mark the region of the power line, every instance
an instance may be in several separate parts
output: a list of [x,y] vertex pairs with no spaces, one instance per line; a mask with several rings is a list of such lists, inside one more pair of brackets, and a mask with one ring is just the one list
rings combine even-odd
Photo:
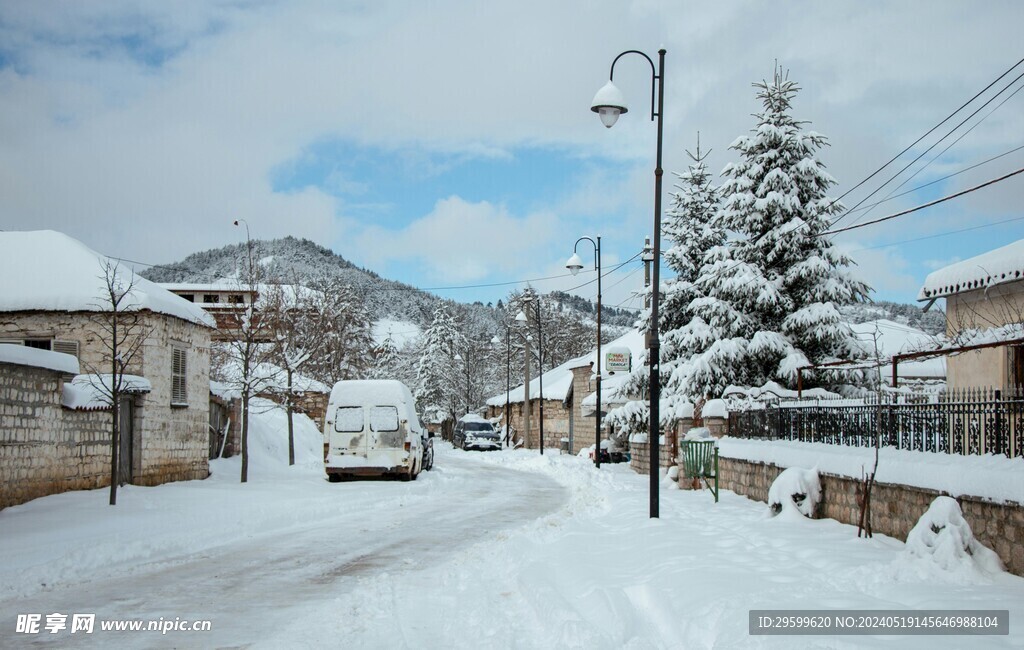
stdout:
[[[850,189],[843,193],[839,198],[831,203],[836,204],[852,192],[863,185],[890,165],[961,111],[1024,62],[1024,57],[1014,64],[993,81],[954,111],[907,147]],[[836,223],[846,215],[844,214],[839,217],[832,225]],[[850,210],[845,213],[849,214]]]
[[853,225],[835,230],[827,231],[820,233],[815,236],[828,236],[872,225],[912,213],[964,195],[1002,181],[1019,174],[1024,173],[1024,167],[1003,176],[965,190],[907,210],[870,221]]
[[908,243],[937,238],[949,235],[972,231],[986,228],[1024,220],[1024,216],[1001,221],[955,230],[942,232],[927,236],[883,244],[875,246],[860,248],[847,252],[850,254],[868,250],[872,250]]
[[[914,164],[968,121],[998,97],[1015,83],[1024,77],[1024,73],[1022,73],[991,98],[979,107],[958,124],[947,132],[945,135],[922,152],[898,172],[856,204],[852,210],[859,207]],[[851,213],[846,212],[835,219],[829,226],[830,228],[834,226]],[[860,216],[855,222],[860,219]]]
[[[855,209],[850,210],[851,213],[858,210],[869,210],[888,201],[910,194],[914,193],[932,185],[949,179],[977,168],[983,165],[1024,149],[1024,144],[1008,151],[957,171],[929,182],[913,188],[899,194],[889,196],[875,203]],[[1023,85],[1020,89],[1024,89]]]

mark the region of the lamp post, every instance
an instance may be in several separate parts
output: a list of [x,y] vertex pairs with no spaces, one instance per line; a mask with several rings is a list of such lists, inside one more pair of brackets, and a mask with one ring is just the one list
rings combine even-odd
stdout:
[[[543,381],[543,339],[541,319],[541,308],[540,297],[530,290],[524,296],[523,301],[527,306],[534,303],[534,313],[536,318],[538,335],[537,346],[538,344],[538,363],[539,399],[539,432],[540,454],[544,455],[544,404]],[[524,314],[525,320],[529,319]],[[533,302],[536,296],[536,303]]]
[[614,125],[620,114],[626,113],[628,109],[621,91],[613,84],[615,63],[626,54],[638,54],[649,62],[652,72],[651,99],[651,120],[657,122],[657,133],[655,179],[653,264],[653,298],[651,302],[651,312],[649,346],[650,382],[650,422],[649,426],[650,458],[650,518],[659,518],[658,474],[660,469],[659,428],[660,415],[659,410],[660,392],[659,373],[660,355],[659,322],[660,258],[661,220],[663,115],[664,81],[664,64],[666,51],[663,47],[658,50],[659,60],[657,68],[649,55],[637,50],[630,50],[620,53],[612,62],[608,82],[594,95],[591,110],[598,114],[603,124],[608,128]]
[[[519,310],[515,318],[516,323],[527,323],[527,334],[524,338],[524,398],[523,407],[524,437],[523,439],[524,449],[528,444],[531,426],[530,425],[532,408],[530,402],[530,348],[529,344],[532,340],[528,328],[528,318],[523,310]],[[528,294],[522,298],[524,302],[528,302]]]
[[597,331],[596,392],[595,435],[595,452],[594,459],[596,468],[600,468],[601,420],[601,308],[602,293],[601,288],[601,251],[600,244],[601,238],[599,234],[595,240],[587,236],[580,237],[574,245],[574,252],[565,265],[574,276],[583,268],[582,261],[576,250],[580,242],[585,240],[590,242],[594,247],[595,253],[595,267],[597,271]]
[[[510,363],[511,356],[510,339],[511,328],[506,325],[506,337],[505,337],[507,361],[506,370],[506,398],[504,416],[505,414],[505,430],[504,443],[507,447],[511,428],[510,425]],[[495,345],[500,345],[500,340],[496,334],[490,342]]]

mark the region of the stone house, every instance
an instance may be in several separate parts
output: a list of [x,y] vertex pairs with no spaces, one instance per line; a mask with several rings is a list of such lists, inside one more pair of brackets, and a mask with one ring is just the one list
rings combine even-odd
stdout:
[[1008,394],[1024,384],[1024,268],[1024,239],[938,270],[928,275],[918,295],[918,301],[927,301],[928,307],[943,297],[946,303],[947,336],[951,343],[949,348],[979,346],[974,349],[950,356],[947,362],[947,387],[952,390],[968,388],[994,388]]
[[[144,388],[130,393],[123,403],[123,454],[122,480],[136,485],[153,485],[171,481],[205,478],[208,474],[209,434],[209,356],[213,319],[203,311],[121,266],[116,268],[118,279],[134,283],[123,302],[125,311],[136,318],[138,349],[126,372],[141,379]],[[50,231],[0,233],[0,344],[33,348],[72,358],[82,374],[97,377],[109,372],[108,334],[102,299],[109,260],[68,236]],[[68,396],[98,382],[82,377],[71,382],[51,378],[37,385],[48,387],[44,396],[18,389],[30,366],[8,363],[8,382],[1,387],[0,403],[22,417],[4,420],[0,441],[0,485],[8,486],[13,481],[32,481],[40,484],[28,498],[71,489],[109,485],[109,426],[100,432],[82,424],[65,411],[102,409],[108,423],[110,405],[95,397],[84,404]],[[40,427],[38,421],[53,409],[34,405],[59,403],[64,423],[59,428]],[[85,456],[105,453],[107,466],[103,472]]]
[[[597,355],[596,348],[588,354],[569,361],[543,373],[544,435],[546,448],[558,448],[562,438],[568,438],[571,453],[577,454],[582,450],[595,444],[596,378],[594,371]],[[609,358],[621,359],[624,355],[631,356],[634,364],[643,357],[643,336],[631,330],[621,337],[602,345],[602,416],[613,406],[626,402],[622,397],[612,396],[629,375],[629,371],[607,371]],[[539,431],[541,392],[540,379],[536,378],[530,381],[529,394],[530,427],[527,432],[525,419],[527,411],[524,386],[520,385],[508,391],[507,401],[509,405],[511,427],[525,436],[524,447],[529,448],[540,448]],[[507,393],[503,392],[486,400],[488,418],[504,418]]]

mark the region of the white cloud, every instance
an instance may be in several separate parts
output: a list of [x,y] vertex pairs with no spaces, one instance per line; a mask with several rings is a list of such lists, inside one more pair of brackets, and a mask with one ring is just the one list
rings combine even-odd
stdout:
[[[277,2],[124,4],[120,2],[6,3],[0,11],[0,130],[0,228],[59,228],[110,254],[163,262],[239,239],[230,221],[244,216],[257,238],[291,234],[329,244],[386,235],[395,239],[386,252],[364,251],[367,264],[392,262],[395,249],[419,260],[430,277],[475,280],[506,272],[528,277],[576,235],[602,233],[623,252],[650,232],[655,126],[649,121],[650,69],[637,57],[621,59],[615,78],[633,107],[616,128],[606,131],[586,108],[616,52],[666,45],[665,170],[684,169],[698,129],[713,172],[733,158],[726,145],[754,125],[750,113],[759,109],[749,83],[767,76],[776,57],[804,87],[793,113],[830,137],[833,146],[821,155],[843,187],[850,187],[1015,61],[1020,4],[990,1],[981,8],[957,1],[872,6],[852,1],[827,3],[603,2],[524,0],[518,3],[406,2]],[[440,172],[415,152],[442,152],[468,158],[507,156],[517,148],[554,146],[594,165],[581,176],[567,172],[565,191],[555,205],[533,205],[531,215],[510,215],[496,202],[469,203],[443,194],[431,215],[412,215],[404,229],[363,228],[346,217],[347,205],[329,193],[360,194],[363,182],[332,175],[327,188],[277,194],[269,182],[271,172],[325,137],[407,152],[426,177]],[[1024,130],[1023,93],[992,116],[955,150],[969,162],[999,153]],[[964,200],[962,211],[1015,211],[1023,197],[1020,183]],[[887,253],[869,267],[877,286],[907,287],[911,262]],[[897,240],[952,218],[900,221],[876,232]],[[456,241],[471,247],[490,241],[492,250],[452,264],[442,263]],[[520,244],[527,234],[547,244],[535,248]]]

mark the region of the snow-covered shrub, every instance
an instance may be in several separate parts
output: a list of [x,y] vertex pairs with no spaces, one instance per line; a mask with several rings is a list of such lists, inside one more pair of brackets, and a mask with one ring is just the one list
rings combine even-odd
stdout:
[[785,470],[777,477],[769,489],[768,502],[770,514],[773,516],[784,513],[812,518],[821,497],[821,486],[818,472],[816,467],[810,470],[793,467]]
[[979,542],[974,536],[969,524],[964,520],[960,506],[955,499],[947,496],[938,496],[907,536],[905,551],[913,556],[931,560],[944,570],[951,571],[960,568],[976,568],[990,573],[1003,572],[1003,565],[997,554]]

